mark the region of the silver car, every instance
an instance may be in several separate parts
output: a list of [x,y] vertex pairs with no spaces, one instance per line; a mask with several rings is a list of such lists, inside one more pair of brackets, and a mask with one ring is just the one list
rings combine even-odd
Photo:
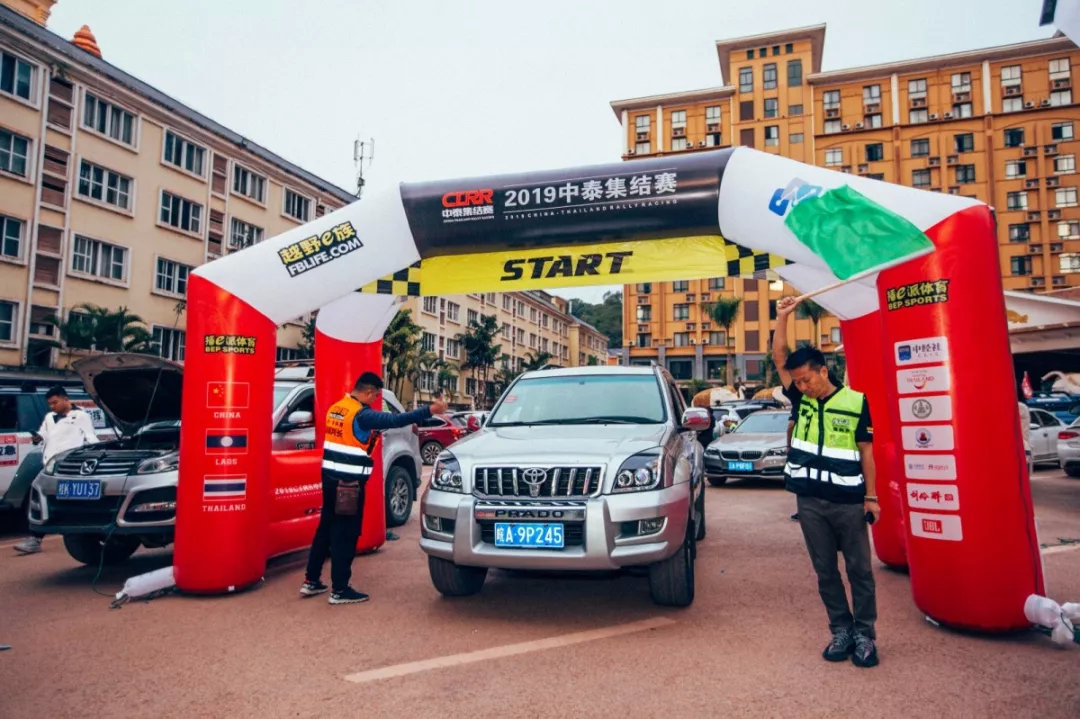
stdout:
[[434,587],[444,595],[457,596],[480,592],[489,568],[553,570],[608,570],[631,566],[648,566],[652,598],[659,604],[685,606],[693,602],[695,542],[705,537],[702,451],[695,434],[710,426],[706,409],[687,408],[670,375],[663,368],[603,366],[533,371],[521,375],[505,392],[480,429],[442,452],[434,465],[432,478],[421,499],[421,547],[429,556],[429,570]]
[[1056,446],[1059,465],[1069,477],[1080,477],[1080,417],[1069,425],[1060,429],[1057,435]]
[[1050,463],[1057,462],[1059,457],[1058,449],[1059,445],[1058,435],[1066,428],[1066,424],[1053,413],[1045,410],[1030,408],[1030,436],[1031,464],[1032,468],[1041,463]]
[[[62,453],[51,460],[31,485],[28,512],[29,523],[34,532],[63,534],[66,549],[75,560],[89,564],[122,562],[141,546],[162,547],[172,542],[175,522],[182,367],[171,361],[147,355],[117,353],[91,357],[74,363],[89,393],[120,431],[122,438]],[[289,369],[275,377],[272,445],[275,452],[314,448],[314,388],[308,368]],[[383,442],[388,526],[396,526],[408,520],[419,481],[421,468],[417,438],[410,427],[385,432]],[[403,412],[393,393],[383,393],[387,411]]]
[[787,459],[787,427],[790,416],[790,411],[760,410],[747,415],[733,430],[709,444],[705,452],[705,467],[709,482],[714,486],[721,486],[731,478],[746,478],[751,477],[777,479],[783,479],[783,468]]

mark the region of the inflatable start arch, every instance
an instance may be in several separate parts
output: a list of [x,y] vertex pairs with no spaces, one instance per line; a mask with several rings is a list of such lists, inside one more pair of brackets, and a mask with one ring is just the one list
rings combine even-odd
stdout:
[[[317,308],[316,373],[318,419],[360,371],[381,367],[380,337],[396,309],[394,295],[431,295],[774,273],[805,293],[849,280],[815,299],[840,319],[854,386],[870,395],[883,520],[874,526],[875,547],[882,562],[909,567],[915,602],[928,616],[950,625],[992,630],[1026,627],[1024,599],[1045,592],[1015,397],[993,218],[983,203],[836,173],[744,148],[562,170],[416,184],[359,202],[194,271],[188,286],[189,340],[184,387],[175,576],[178,587],[189,592],[221,593],[251,585],[262,576],[267,557],[309,544],[319,507],[318,450],[273,457],[270,448],[275,327]],[[380,487],[370,486],[361,549],[381,546],[385,525]],[[206,454],[208,429],[247,435],[242,452]]]

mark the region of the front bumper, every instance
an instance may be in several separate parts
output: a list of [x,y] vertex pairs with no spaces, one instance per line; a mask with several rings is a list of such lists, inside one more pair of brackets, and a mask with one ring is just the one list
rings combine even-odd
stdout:
[[[467,566],[513,569],[556,570],[608,570],[657,562],[675,554],[684,540],[690,511],[691,483],[682,483],[665,489],[558,501],[494,501],[461,494],[428,489],[421,500],[421,547],[427,554]],[[494,521],[521,522],[563,522],[567,545],[562,549],[525,549],[496,547],[492,536]],[[638,535],[639,520],[663,519],[659,531]],[[439,519],[443,531],[435,531],[428,526],[435,519]]]
[[[753,460],[727,460],[716,454],[706,451],[704,458],[705,473],[710,476],[722,476],[736,478],[740,477],[782,479],[784,467],[787,460],[786,456],[763,456]],[[734,470],[730,468],[730,461],[746,462],[750,461],[751,469]]]
[[[56,496],[57,480],[67,478],[41,474],[31,487],[28,516],[30,528],[34,531],[46,534],[93,534],[102,533],[171,536],[174,530],[177,472],[164,472],[155,474],[122,476],[96,475],[90,478],[102,481],[101,498],[96,500],[67,499],[59,501]],[[157,507],[172,502],[172,508],[162,508],[155,511],[145,511],[145,507]]]

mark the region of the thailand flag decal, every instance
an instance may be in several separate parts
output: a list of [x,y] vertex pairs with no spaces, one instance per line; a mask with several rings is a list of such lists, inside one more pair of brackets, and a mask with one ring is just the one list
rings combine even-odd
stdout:
[[204,484],[203,497],[204,501],[242,499],[246,497],[246,475],[216,475],[204,477]]

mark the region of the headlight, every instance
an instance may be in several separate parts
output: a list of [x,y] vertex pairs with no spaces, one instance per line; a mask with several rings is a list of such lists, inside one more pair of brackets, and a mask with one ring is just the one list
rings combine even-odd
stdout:
[[58,462],[59,457],[53,457],[46,463],[44,467],[44,471],[46,474],[53,475]]
[[432,473],[432,487],[438,490],[450,492],[463,493],[463,488],[462,476],[459,463],[453,455],[448,452],[443,452],[436,460]]
[[136,474],[147,474],[158,473],[177,470],[179,457],[178,452],[146,460],[139,464],[136,470]]
[[778,447],[772,448],[766,451],[765,456],[777,457],[778,456],[787,456],[788,450],[786,446],[782,447]]
[[612,492],[617,493],[650,490],[659,487],[661,480],[660,457],[659,450],[650,450],[650,451],[633,455],[624,461],[616,474]]

